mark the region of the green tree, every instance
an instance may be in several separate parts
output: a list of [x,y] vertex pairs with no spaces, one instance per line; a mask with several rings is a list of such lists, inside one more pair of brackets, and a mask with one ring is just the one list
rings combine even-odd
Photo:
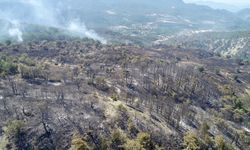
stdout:
[[219,136],[215,136],[215,143],[217,150],[235,150],[235,149],[232,145],[225,142],[222,136],[218,135]]
[[111,148],[114,149],[119,150],[123,150],[123,145],[125,142],[126,140],[126,136],[119,130],[117,129],[113,131],[111,135]]
[[205,69],[203,66],[199,66],[197,69],[198,71],[202,73],[203,71],[204,73]]
[[143,144],[143,147],[147,150],[149,150],[154,149],[154,145],[153,142],[152,142],[149,134],[144,132],[140,132],[139,134],[138,132],[137,139],[140,143],[142,146]]
[[225,144],[224,140],[222,136],[216,136],[215,139],[215,143],[218,150],[223,150],[223,149],[225,145]]
[[25,123],[23,120],[11,120],[13,121],[9,121],[5,127],[3,128],[5,135],[7,135],[9,137],[15,135],[13,136],[17,136],[20,132],[22,127],[24,127]]
[[5,56],[6,55],[0,55],[0,74],[4,76],[7,75],[14,75],[18,73],[18,69],[17,65],[13,62],[13,58]]
[[106,137],[102,136],[101,135],[100,142],[100,149],[103,150],[108,150],[109,148],[110,142]]
[[187,132],[184,137],[184,149],[187,150],[197,150],[201,147],[199,145],[199,141],[196,133],[192,132]]
[[19,58],[19,62],[24,64],[28,66],[35,66],[36,65],[35,61],[30,58],[29,57],[25,52],[24,54],[22,54]]
[[132,140],[134,139],[130,140],[127,140],[125,144],[124,145],[124,149],[127,150],[146,150],[143,146],[138,140]]
[[[20,149],[22,147],[24,149],[28,148],[24,146],[27,146],[26,143],[27,142],[25,137],[25,133],[23,129],[24,125],[25,127],[25,122],[22,120],[11,120],[13,121],[9,121],[3,129],[4,133],[2,141],[0,137],[0,141],[0,144],[2,144],[4,145],[0,145],[1,146],[0,147],[4,147],[8,146],[6,145],[5,144],[12,143],[13,149]],[[5,142],[3,143],[1,143],[1,142]],[[4,139],[5,138],[7,139]],[[7,142],[9,143],[6,143]]]
[[71,145],[71,146],[69,150],[90,150],[90,147],[89,147],[87,142],[82,138],[78,135],[76,134],[74,134],[72,138]]
[[200,134],[202,137],[204,141],[206,135],[208,135],[208,130],[210,129],[209,125],[205,122],[203,122],[200,129]]

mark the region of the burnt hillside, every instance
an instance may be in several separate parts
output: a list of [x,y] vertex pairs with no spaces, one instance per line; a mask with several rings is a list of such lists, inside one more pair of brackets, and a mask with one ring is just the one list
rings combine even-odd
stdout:
[[90,40],[70,40],[68,41],[52,41],[30,42],[19,44],[9,43],[0,45],[0,119],[0,149],[10,149],[31,150],[35,149],[44,150],[106,149],[123,150],[145,149],[149,150],[160,149],[183,149],[192,145],[194,149],[218,149],[221,145],[226,149],[238,149],[249,150],[250,138],[250,95],[249,91],[250,79],[250,63],[239,59],[223,58],[211,52],[158,45],[151,47],[142,47],[134,45],[106,45]]

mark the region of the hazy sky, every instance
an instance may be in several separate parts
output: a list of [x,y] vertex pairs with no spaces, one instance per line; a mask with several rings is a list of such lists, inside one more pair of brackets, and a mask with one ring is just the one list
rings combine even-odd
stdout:
[[184,2],[191,3],[195,3],[205,5],[207,5],[213,8],[218,9],[224,9],[234,12],[236,12],[246,8],[250,8],[250,0],[183,0]]
[[183,0],[186,2],[190,2],[205,1],[209,1],[219,3],[223,3],[231,5],[239,6],[250,5],[250,0]]

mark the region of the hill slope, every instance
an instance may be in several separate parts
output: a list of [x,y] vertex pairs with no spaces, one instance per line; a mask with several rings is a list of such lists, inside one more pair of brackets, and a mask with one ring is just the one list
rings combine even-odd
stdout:
[[[66,149],[82,146],[97,149],[126,149],[141,148],[150,150],[159,148],[168,149],[182,149],[190,144],[202,148],[218,148],[217,142],[220,141],[226,147],[232,146],[239,149],[247,149],[249,145],[249,123],[250,119],[249,100],[250,69],[249,62],[241,62],[231,59],[223,59],[210,52],[197,50],[176,48],[158,45],[146,48],[128,45],[105,45],[89,40],[75,40],[71,41],[51,41],[33,42],[20,44],[0,45],[1,56],[0,67],[1,76],[0,81],[0,110],[1,118],[0,125],[2,129],[0,133],[0,147],[4,147],[24,149]],[[190,138],[196,140],[189,142]]]

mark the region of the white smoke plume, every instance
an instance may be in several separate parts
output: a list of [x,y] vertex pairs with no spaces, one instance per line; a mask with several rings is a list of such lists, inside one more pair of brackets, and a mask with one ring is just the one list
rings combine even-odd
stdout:
[[21,29],[15,28],[11,28],[11,30],[10,28],[8,32],[11,37],[16,37],[18,42],[23,42],[23,40],[22,35],[23,35],[21,31],[19,30]]
[[[55,0],[0,0],[0,23],[1,25],[1,20],[5,20],[9,22],[9,26],[4,30],[8,31],[9,36],[14,37],[19,42],[23,42],[23,33],[25,29],[22,28],[22,24],[27,24],[43,26],[49,27],[53,27],[69,31],[75,36],[93,38],[91,39],[97,40],[103,43],[106,43],[106,40],[98,35],[94,30],[89,30],[83,21],[79,19],[75,20],[80,16],[64,16],[63,14],[69,10],[67,9],[71,9],[69,5],[75,1],[63,0],[59,1]],[[0,32],[2,32],[1,30],[0,28]]]
[[100,37],[94,30],[88,30],[85,25],[84,23],[80,23],[80,22],[76,20],[77,21],[74,21],[70,22],[67,28],[68,30],[77,35],[81,37],[83,36],[84,38],[84,36],[87,37],[97,40],[103,43],[104,44],[108,43],[107,42],[104,38]]

